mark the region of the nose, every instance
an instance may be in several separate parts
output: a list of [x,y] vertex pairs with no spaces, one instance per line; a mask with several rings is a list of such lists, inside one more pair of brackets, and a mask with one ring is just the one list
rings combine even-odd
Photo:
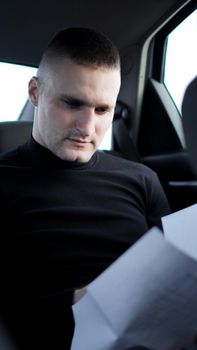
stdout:
[[80,136],[84,138],[87,137],[91,136],[95,131],[95,113],[93,109],[86,109],[88,110],[84,110],[79,114],[77,115],[76,124],[76,128],[80,134]]

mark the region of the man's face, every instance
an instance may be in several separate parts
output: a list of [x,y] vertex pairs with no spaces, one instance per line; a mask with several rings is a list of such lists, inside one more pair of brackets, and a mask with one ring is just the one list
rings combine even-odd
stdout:
[[87,162],[99,146],[104,136],[112,121],[117,97],[120,86],[120,73],[118,69],[109,69],[105,67],[97,67],[81,65],[77,64],[67,57],[48,68],[46,76],[43,82],[39,82],[33,77],[29,84],[29,93],[30,99],[36,108],[33,131],[33,135],[37,142],[50,150],[61,159],[71,161]]

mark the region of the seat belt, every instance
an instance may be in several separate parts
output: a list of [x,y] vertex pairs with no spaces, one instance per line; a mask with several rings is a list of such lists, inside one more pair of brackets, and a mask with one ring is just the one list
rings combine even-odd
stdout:
[[123,157],[129,160],[137,162],[142,162],[139,154],[129,133],[128,129],[122,116],[119,116],[119,118],[116,117],[113,123],[112,134],[113,132],[113,138],[114,148],[119,152],[120,152]]

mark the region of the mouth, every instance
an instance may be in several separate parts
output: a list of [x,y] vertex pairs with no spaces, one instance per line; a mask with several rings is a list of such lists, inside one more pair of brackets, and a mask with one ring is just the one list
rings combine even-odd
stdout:
[[89,144],[92,142],[89,140],[87,140],[75,138],[68,138],[69,141],[75,144],[83,146],[84,144],[84,146]]

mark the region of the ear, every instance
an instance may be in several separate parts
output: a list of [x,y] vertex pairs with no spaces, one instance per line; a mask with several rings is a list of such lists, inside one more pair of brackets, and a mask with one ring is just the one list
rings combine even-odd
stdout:
[[34,107],[37,107],[38,103],[38,97],[39,93],[38,88],[39,90],[37,77],[32,77],[30,81],[29,80],[28,89],[29,98]]

